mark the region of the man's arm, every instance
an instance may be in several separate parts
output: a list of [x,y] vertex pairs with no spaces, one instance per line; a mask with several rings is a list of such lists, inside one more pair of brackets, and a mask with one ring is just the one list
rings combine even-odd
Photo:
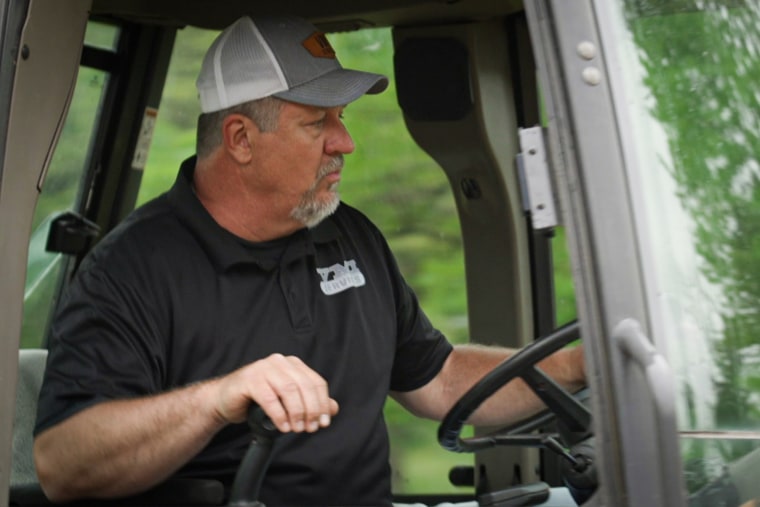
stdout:
[[276,354],[250,364],[228,375],[158,395],[134,399],[104,402],[88,408],[39,434],[34,441],[34,457],[41,486],[50,500],[60,502],[83,498],[107,498],[125,496],[143,491],[163,481],[205,447],[214,435],[227,424],[244,422],[250,401],[258,403],[281,431],[312,432],[330,424],[330,418],[338,412],[337,402],[329,397],[326,381],[297,358]]
[[[413,391],[392,393],[393,397],[406,408],[416,415],[440,421],[453,405],[458,400],[479,380],[505,359],[518,351],[513,349],[472,345],[457,345],[450,354],[438,375],[426,385]],[[506,425],[523,419],[541,410],[545,406],[521,379],[515,379],[499,390],[477,409],[467,422],[479,425]],[[585,371],[582,346],[560,350],[537,364],[543,371],[572,393],[585,385]]]

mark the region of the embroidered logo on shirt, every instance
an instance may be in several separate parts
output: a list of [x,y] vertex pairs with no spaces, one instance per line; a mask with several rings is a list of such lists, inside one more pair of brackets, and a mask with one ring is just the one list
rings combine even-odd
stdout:
[[329,267],[316,269],[322,280],[320,284],[321,289],[325,295],[333,295],[341,292],[353,287],[360,287],[365,285],[365,277],[357,266],[355,260],[347,260],[342,264],[335,264]]

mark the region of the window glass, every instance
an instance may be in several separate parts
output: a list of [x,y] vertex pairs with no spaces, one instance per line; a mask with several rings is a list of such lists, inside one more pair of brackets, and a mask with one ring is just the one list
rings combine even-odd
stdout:
[[[350,105],[345,112],[345,122],[356,144],[356,151],[347,157],[341,185],[341,199],[365,212],[385,234],[409,283],[414,288],[431,320],[454,342],[467,341],[466,295],[461,237],[454,199],[443,171],[417,147],[406,130],[391,82],[390,89],[381,95],[365,97]],[[194,153],[195,129],[199,109],[195,82],[203,55],[217,33],[186,27],[178,33],[138,202],[143,203],[170,187],[176,176],[180,162]],[[472,456],[454,454],[440,449],[436,439],[437,423],[415,418],[389,400],[386,410],[391,435],[394,493],[463,492],[448,483],[448,473],[451,466],[472,463]],[[392,40],[389,28],[329,36],[343,65],[386,74],[392,78]]]
[[555,229],[555,234],[552,240],[552,259],[554,275],[555,319],[558,327],[568,323],[576,319],[577,315],[575,292],[568,247],[566,240],[566,229],[560,226]]
[[89,21],[86,30],[84,44],[87,46],[113,51],[117,49],[117,45],[119,38],[120,30],[118,26],[94,21]]
[[634,188],[641,188],[636,201],[642,208],[639,225],[643,246],[649,250],[643,255],[655,343],[666,353],[675,374],[679,424],[688,490],[694,492],[727,471],[735,470],[740,459],[757,456],[760,421],[760,345],[760,208],[760,95],[756,84],[760,81],[760,11],[750,2],[727,0],[689,1],[626,0],[619,3],[617,37],[624,45],[617,56],[625,73],[625,101],[634,127],[628,154]]
[[200,109],[195,83],[205,52],[219,32],[187,27],[178,31],[162,96],[150,150],[142,177],[137,203],[139,205],[167,190],[174,182],[181,162],[195,153],[195,144],[196,124]]
[[[82,147],[89,147],[101,107],[101,102],[108,80],[108,73],[82,66],[79,71],[75,91],[66,120],[48,170],[46,178],[35,210],[28,256],[21,343],[22,348],[40,347],[44,340],[49,314],[54,304],[58,286],[59,276],[64,267],[62,254],[46,252],[45,248],[51,220],[60,213],[76,209],[82,180],[88,161],[89,151]],[[110,34],[117,28],[105,25],[97,25]],[[87,33],[98,32],[98,27],[93,28],[88,24]]]

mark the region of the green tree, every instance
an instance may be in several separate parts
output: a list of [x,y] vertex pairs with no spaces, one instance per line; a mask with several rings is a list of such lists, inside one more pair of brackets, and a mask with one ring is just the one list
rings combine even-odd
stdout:
[[[737,1],[700,1],[682,0],[669,2],[632,0],[627,3],[627,12],[645,74],[644,83],[653,97],[652,115],[665,127],[672,160],[668,168],[677,184],[679,199],[696,224],[695,235],[705,277],[721,291],[724,300],[720,302],[722,323],[712,339],[713,355],[719,374],[713,381],[718,401],[714,408],[715,423],[720,428],[757,428],[760,420],[757,402],[760,391],[760,375],[755,366],[760,338],[757,331],[760,320],[760,204],[760,115],[760,97],[756,91],[760,76],[758,12],[751,4]],[[744,440],[721,444],[723,457],[730,462],[746,453],[757,444]],[[687,461],[697,486],[706,477],[701,458]],[[689,452],[692,458],[701,456],[704,446],[697,442]]]

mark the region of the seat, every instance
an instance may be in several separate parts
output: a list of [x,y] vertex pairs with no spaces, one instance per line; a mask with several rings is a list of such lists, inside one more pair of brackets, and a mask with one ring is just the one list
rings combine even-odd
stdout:
[[[45,496],[40,486],[33,459],[33,430],[36,419],[38,399],[47,360],[47,349],[20,349],[19,356],[18,381],[13,431],[12,456],[9,503],[11,507],[48,506],[52,504]],[[157,507],[182,505],[187,506],[218,506],[224,502],[224,487],[219,481],[208,479],[178,479],[169,480],[153,489],[129,498],[106,501],[98,500],[76,502],[76,506],[146,506]]]
[[10,480],[11,489],[37,485],[38,480],[32,456],[33,430],[36,418],[37,408],[37,403],[47,358],[47,351],[43,349],[22,349],[19,354],[18,381],[16,399],[16,410],[14,419],[12,449],[12,466]]

